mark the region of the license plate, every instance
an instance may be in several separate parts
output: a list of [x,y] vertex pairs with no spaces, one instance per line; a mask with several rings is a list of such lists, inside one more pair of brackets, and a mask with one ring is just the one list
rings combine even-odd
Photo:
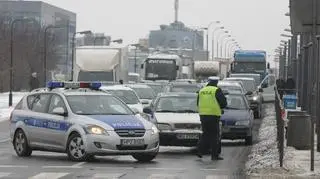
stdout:
[[124,146],[141,146],[145,144],[144,139],[121,139],[121,145]]
[[230,132],[230,128],[226,127],[223,127],[222,129],[222,133],[223,132],[225,133]]
[[178,134],[177,137],[179,139],[199,139],[199,137],[200,139],[199,134]]

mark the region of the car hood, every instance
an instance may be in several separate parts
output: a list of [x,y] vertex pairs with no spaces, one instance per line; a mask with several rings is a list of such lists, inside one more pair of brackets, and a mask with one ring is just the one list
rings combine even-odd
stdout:
[[225,108],[224,113],[221,117],[221,120],[224,121],[237,121],[241,120],[250,119],[250,114],[248,110],[234,110],[226,109]]
[[86,125],[98,125],[105,128],[106,130],[110,130],[129,129],[150,129],[152,124],[141,117],[140,117],[136,115],[89,115],[85,116],[81,116],[83,122],[84,120]]
[[198,113],[155,113],[155,117],[156,117],[158,123],[165,123],[169,124],[176,123],[195,123],[200,124],[200,118]]

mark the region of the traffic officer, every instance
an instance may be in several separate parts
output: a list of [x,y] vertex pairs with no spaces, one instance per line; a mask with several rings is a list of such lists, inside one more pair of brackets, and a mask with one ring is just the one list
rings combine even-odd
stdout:
[[217,87],[219,79],[218,77],[210,77],[208,80],[208,84],[198,92],[198,96],[197,103],[203,132],[200,141],[198,148],[197,156],[202,159],[202,155],[211,148],[211,160],[223,160],[223,158],[219,156],[220,154],[220,143],[219,139],[220,133],[220,129],[219,125],[221,114],[222,116],[223,110],[227,105],[226,97],[224,95],[221,89]]

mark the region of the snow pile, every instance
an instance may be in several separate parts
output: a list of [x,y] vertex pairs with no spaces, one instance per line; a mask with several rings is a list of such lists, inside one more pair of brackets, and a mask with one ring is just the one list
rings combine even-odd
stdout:
[[[6,120],[7,120],[10,115],[11,111],[13,110],[13,107],[8,108],[9,94],[10,93],[0,93],[0,122]],[[14,106],[20,101],[23,96],[27,94],[26,92],[14,92],[13,95],[13,106]]]
[[272,173],[277,174],[282,174],[284,170],[279,167],[279,157],[277,145],[277,139],[276,141],[277,134],[275,114],[274,110],[272,110],[273,106],[269,105],[264,116],[268,116],[263,119],[259,132],[258,138],[259,142],[252,147],[251,153],[246,164],[246,171],[248,175],[261,174],[267,174]]
[[[260,177],[260,176],[272,178],[294,177],[295,178],[299,177],[304,178],[320,178],[320,171],[310,172],[310,150],[306,150],[302,151],[294,148],[285,146],[284,150],[285,154],[284,159],[284,166],[282,169],[280,166],[279,159],[279,155],[277,145],[277,131],[276,124],[275,113],[272,106],[268,106],[266,113],[261,125],[258,138],[259,142],[253,146],[251,153],[246,164],[246,173],[253,177]],[[320,166],[320,153],[315,152],[315,170],[319,170]],[[284,143],[286,146],[286,141]]]

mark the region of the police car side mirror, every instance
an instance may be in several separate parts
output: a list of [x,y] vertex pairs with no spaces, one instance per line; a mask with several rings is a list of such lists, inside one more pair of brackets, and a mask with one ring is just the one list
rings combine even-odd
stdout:
[[64,116],[64,117],[68,116],[68,115],[64,108],[60,107],[56,107],[58,108],[53,109],[52,113],[56,115]]

